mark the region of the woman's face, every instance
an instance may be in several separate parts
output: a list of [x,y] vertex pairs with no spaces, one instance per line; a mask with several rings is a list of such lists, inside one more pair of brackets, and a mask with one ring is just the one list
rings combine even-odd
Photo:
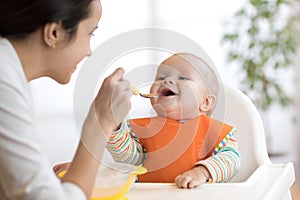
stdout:
[[50,60],[51,64],[48,68],[47,75],[62,84],[68,83],[70,79],[72,74],[75,70],[78,63],[85,57],[91,55],[90,40],[94,31],[98,26],[99,21],[102,13],[102,8],[99,0],[95,0],[91,2],[91,7],[90,16],[79,23],[77,32],[70,42],[66,44],[66,42],[60,46],[58,44],[54,50],[52,51],[56,51],[54,56]]
[[181,57],[176,55],[169,58],[162,63],[157,70],[156,79],[151,88],[151,93],[157,94],[159,96],[156,98],[152,98],[151,102],[158,115],[158,116],[167,117],[176,120],[186,120],[194,118],[201,114],[201,110],[200,108],[201,104],[205,103],[206,99],[209,95],[209,91],[207,87],[207,83],[203,79],[201,73],[191,64]]

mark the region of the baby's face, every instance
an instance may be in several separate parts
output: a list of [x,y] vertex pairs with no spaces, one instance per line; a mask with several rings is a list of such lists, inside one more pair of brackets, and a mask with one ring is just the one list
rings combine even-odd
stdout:
[[177,55],[175,55],[162,62],[158,69],[155,80],[151,88],[151,93],[157,94],[157,98],[150,99],[154,108],[158,115],[162,117],[167,117],[176,120],[186,120],[191,119],[198,116],[203,113],[204,113],[201,109],[201,105],[205,103],[206,99],[209,95],[209,91],[207,87],[207,84],[202,77],[202,74],[191,64],[181,57]]

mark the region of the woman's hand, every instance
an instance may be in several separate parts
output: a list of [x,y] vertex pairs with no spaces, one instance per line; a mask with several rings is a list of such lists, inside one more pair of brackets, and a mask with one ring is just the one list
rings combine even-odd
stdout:
[[210,175],[208,170],[204,166],[200,165],[200,166],[195,167],[191,170],[187,171],[181,175],[178,175],[175,179],[175,184],[180,188],[189,188],[189,189],[197,187],[202,184],[206,182],[209,179]]
[[129,82],[123,78],[125,72],[123,68],[118,68],[109,76],[105,79],[94,102],[95,110],[98,122],[101,129],[106,136],[109,136],[113,130],[117,128],[118,126],[123,120],[129,111],[131,107],[130,100],[131,95],[132,97],[132,92],[129,86]]

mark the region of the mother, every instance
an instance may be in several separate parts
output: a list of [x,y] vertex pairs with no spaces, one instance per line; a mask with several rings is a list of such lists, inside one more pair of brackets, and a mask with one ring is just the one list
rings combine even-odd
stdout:
[[[76,153],[67,174],[60,181],[49,166],[48,160],[42,153],[33,131],[33,107],[28,86],[28,82],[40,77],[47,76],[62,84],[67,84],[78,63],[85,57],[91,55],[90,38],[97,27],[102,11],[100,2],[96,0],[7,0],[0,5],[0,137],[0,199],[43,200],[47,199],[56,200],[68,199],[77,200],[86,199],[90,197],[96,175],[106,143],[106,139],[128,112],[130,108],[129,100],[131,95],[128,82],[123,79],[124,69],[118,69],[105,79],[91,107],[82,129],[81,139]],[[114,114],[114,110],[119,111]]]

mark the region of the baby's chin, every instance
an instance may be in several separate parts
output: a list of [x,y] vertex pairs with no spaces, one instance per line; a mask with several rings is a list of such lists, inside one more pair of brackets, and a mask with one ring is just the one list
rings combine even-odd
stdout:
[[158,117],[162,117],[172,119],[178,121],[183,120],[184,116],[182,116],[180,112],[176,111],[167,110],[165,107],[159,104],[155,104],[154,106],[153,104],[153,109],[154,109]]

